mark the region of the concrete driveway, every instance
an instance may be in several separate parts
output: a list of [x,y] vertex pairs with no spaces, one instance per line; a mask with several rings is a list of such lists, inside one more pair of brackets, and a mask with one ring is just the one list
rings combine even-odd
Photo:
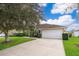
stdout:
[[64,56],[65,54],[62,40],[60,39],[61,40],[57,39],[39,39],[35,40],[21,44],[18,45],[10,48],[5,49],[0,51],[0,56]]

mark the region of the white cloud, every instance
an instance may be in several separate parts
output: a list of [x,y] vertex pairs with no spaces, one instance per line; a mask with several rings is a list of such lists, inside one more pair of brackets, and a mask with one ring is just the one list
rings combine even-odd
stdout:
[[77,23],[73,23],[73,24],[69,26],[66,30],[69,31],[75,30],[79,30],[79,24]]
[[74,23],[69,27],[73,29],[71,30],[79,30],[79,24],[78,23]]
[[75,11],[78,13],[79,13],[79,10]]
[[40,20],[40,24],[45,24],[46,22],[47,21]]
[[62,25],[66,26],[74,22],[74,21],[71,16],[72,15],[66,15],[59,17],[59,21],[60,25]]
[[59,20],[56,19],[52,20],[54,19],[50,19],[46,21],[40,21],[40,24],[57,24],[55,23]]
[[72,23],[73,21],[74,23],[74,21],[71,16],[72,15],[64,15],[60,17],[58,18],[60,19],[53,19],[55,20],[51,19],[50,19],[46,21],[40,21],[41,24],[46,24],[44,23],[49,24],[61,25],[66,26]]
[[42,7],[46,7],[47,5],[47,3],[39,3],[39,6]]
[[72,19],[71,15],[64,15],[62,16],[57,19],[50,19],[46,21],[40,21],[40,24],[51,24],[58,25],[67,26],[67,29],[65,30],[69,31],[74,30],[79,30],[79,24],[74,22],[76,20]]
[[51,10],[52,15],[53,14],[58,13],[64,14],[65,12],[66,14],[74,12],[72,11],[76,9],[77,9],[77,4],[71,3],[60,3],[58,4],[59,3],[55,4]]

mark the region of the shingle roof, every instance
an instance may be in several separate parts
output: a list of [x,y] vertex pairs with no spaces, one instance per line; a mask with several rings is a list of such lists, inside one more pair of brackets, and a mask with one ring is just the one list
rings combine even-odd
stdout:
[[63,26],[57,25],[45,24],[41,24],[37,27],[42,28],[66,28]]

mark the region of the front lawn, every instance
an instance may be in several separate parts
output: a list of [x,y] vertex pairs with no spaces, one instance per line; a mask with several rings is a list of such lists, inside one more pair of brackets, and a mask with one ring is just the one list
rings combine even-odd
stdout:
[[19,37],[10,37],[8,38],[12,41],[7,43],[1,43],[2,42],[4,41],[4,38],[2,37],[0,37],[0,45],[0,50],[14,46],[21,43],[27,42],[33,40],[29,38]]
[[64,46],[65,52],[67,56],[79,56],[79,37],[72,37],[70,38],[68,39],[70,40],[64,40]]

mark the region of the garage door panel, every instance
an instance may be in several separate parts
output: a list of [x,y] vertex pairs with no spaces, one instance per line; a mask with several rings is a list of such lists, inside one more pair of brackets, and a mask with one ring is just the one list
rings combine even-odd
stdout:
[[42,33],[42,37],[45,38],[62,38],[62,30],[43,30]]

